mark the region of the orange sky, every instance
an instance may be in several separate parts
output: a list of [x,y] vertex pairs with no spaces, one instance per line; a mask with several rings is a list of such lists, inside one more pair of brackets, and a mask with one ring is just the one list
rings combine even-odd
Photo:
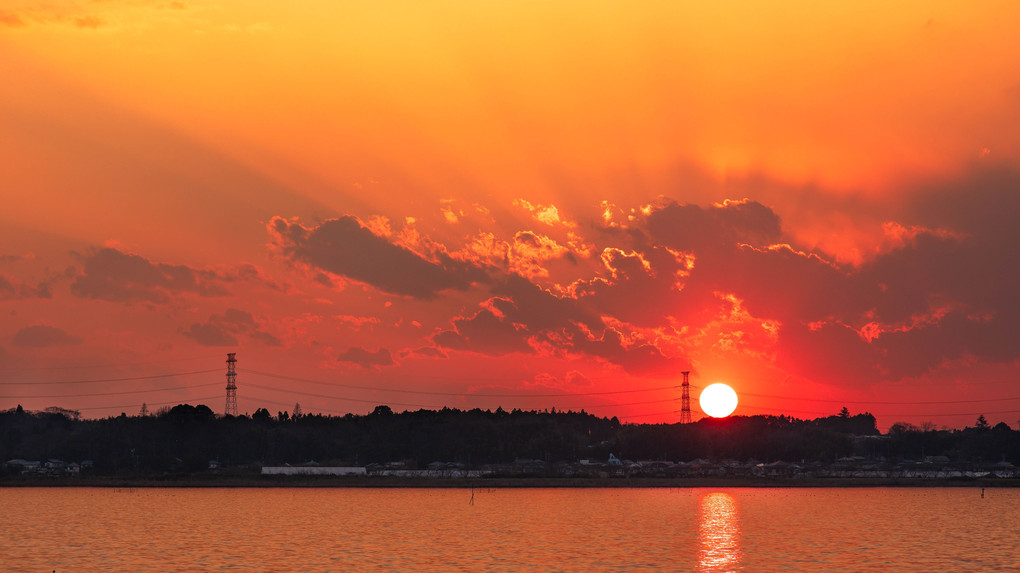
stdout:
[[870,410],[883,428],[898,421],[963,427],[984,412],[989,420],[1017,423],[1020,400],[1011,400],[1018,367],[1015,347],[1017,234],[1007,214],[1017,212],[1020,177],[1020,45],[1014,39],[1020,8],[1013,2],[858,2],[835,6],[811,2],[439,2],[287,3],[262,1],[12,0],[0,8],[0,268],[0,342],[1,407],[65,405],[95,417],[137,411],[139,404],[202,400],[222,409],[222,375],[215,373],[137,380],[86,382],[223,368],[224,353],[237,351],[240,368],[320,382],[300,382],[241,372],[240,407],[364,413],[380,402],[402,407],[583,408],[637,422],[675,420],[678,372],[690,369],[697,387],[724,380],[743,395],[737,414],[786,413],[800,417]]

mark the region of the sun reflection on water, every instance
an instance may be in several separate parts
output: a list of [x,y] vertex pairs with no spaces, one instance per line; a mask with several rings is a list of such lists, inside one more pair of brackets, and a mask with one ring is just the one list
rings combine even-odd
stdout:
[[740,554],[740,534],[736,501],[731,495],[721,492],[702,494],[699,501],[699,532],[700,546],[698,554],[699,572],[724,572],[735,571],[739,568]]

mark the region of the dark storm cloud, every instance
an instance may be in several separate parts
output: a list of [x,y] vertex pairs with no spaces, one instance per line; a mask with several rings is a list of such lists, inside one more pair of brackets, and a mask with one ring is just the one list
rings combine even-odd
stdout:
[[338,356],[337,360],[341,362],[346,362],[355,364],[363,368],[369,368],[385,366],[390,366],[394,364],[390,351],[385,348],[381,348],[373,352],[357,346],[349,348],[343,353]]
[[487,280],[485,272],[478,266],[454,259],[445,253],[437,253],[435,262],[428,260],[406,248],[392,243],[363,226],[354,217],[345,216],[327,221],[311,229],[278,217],[270,221],[269,228],[282,252],[291,258],[327,272],[346,277],[371,285],[385,292],[423,299],[434,298],[439,292],[450,289],[465,290],[473,284]]
[[42,347],[66,345],[79,344],[82,340],[78,337],[74,336],[59,328],[46,325],[34,325],[20,329],[14,336],[12,341],[14,345],[26,347]]

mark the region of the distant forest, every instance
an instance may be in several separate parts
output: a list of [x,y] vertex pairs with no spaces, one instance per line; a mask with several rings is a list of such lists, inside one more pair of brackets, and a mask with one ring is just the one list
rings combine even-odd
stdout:
[[[840,414],[806,421],[784,416],[735,416],[723,419],[703,419],[693,424],[622,424],[615,418],[598,417],[583,411],[423,410],[394,413],[388,406],[378,406],[371,414],[341,416],[272,414],[263,408],[251,416],[217,416],[208,406],[183,404],[146,416],[125,416],[81,421],[74,412],[57,409],[31,413],[18,408],[0,413],[0,459],[92,461],[90,471],[100,475],[139,475],[206,470],[213,459],[223,467],[296,464],[314,461],[324,465],[365,465],[373,463],[405,462],[407,467],[423,467],[435,461],[462,463],[467,467],[529,459],[557,462],[587,459],[605,462],[611,453],[622,459],[641,460],[689,461],[694,459],[831,462],[847,456],[894,460],[918,460],[925,456],[945,455],[953,462],[995,463],[1004,460],[1020,466],[1020,434],[1003,423],[991,427],[980,417],[975,426],[959,430],[942,430],[898,424],[882,435],[871,413],[852,415],[844,408]],[[12,471],[4,464],[0,472]]]

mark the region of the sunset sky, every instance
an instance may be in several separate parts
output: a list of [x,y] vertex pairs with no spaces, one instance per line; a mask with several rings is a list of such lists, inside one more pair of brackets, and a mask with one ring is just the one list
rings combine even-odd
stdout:
[[63,406],[96,418],[189,401],[223,412],[226,352],[237,352],[239,408],[365,414],[381,403],[400,410],[426,408],[580,409],[634,423],[678,421],[680,371],[690,370],[695,420],[699,388],[725,381],[741,395],[737,415],[785,414],[801,418],[870,410],[883,430],[896,422],[963,428],[983,413],[991,423],[1020,421],[1020,61],[1016,1],[698,2],[486,2],[462,0],[342,2],[245,0],[5,0],[0,15],[0,408]]

